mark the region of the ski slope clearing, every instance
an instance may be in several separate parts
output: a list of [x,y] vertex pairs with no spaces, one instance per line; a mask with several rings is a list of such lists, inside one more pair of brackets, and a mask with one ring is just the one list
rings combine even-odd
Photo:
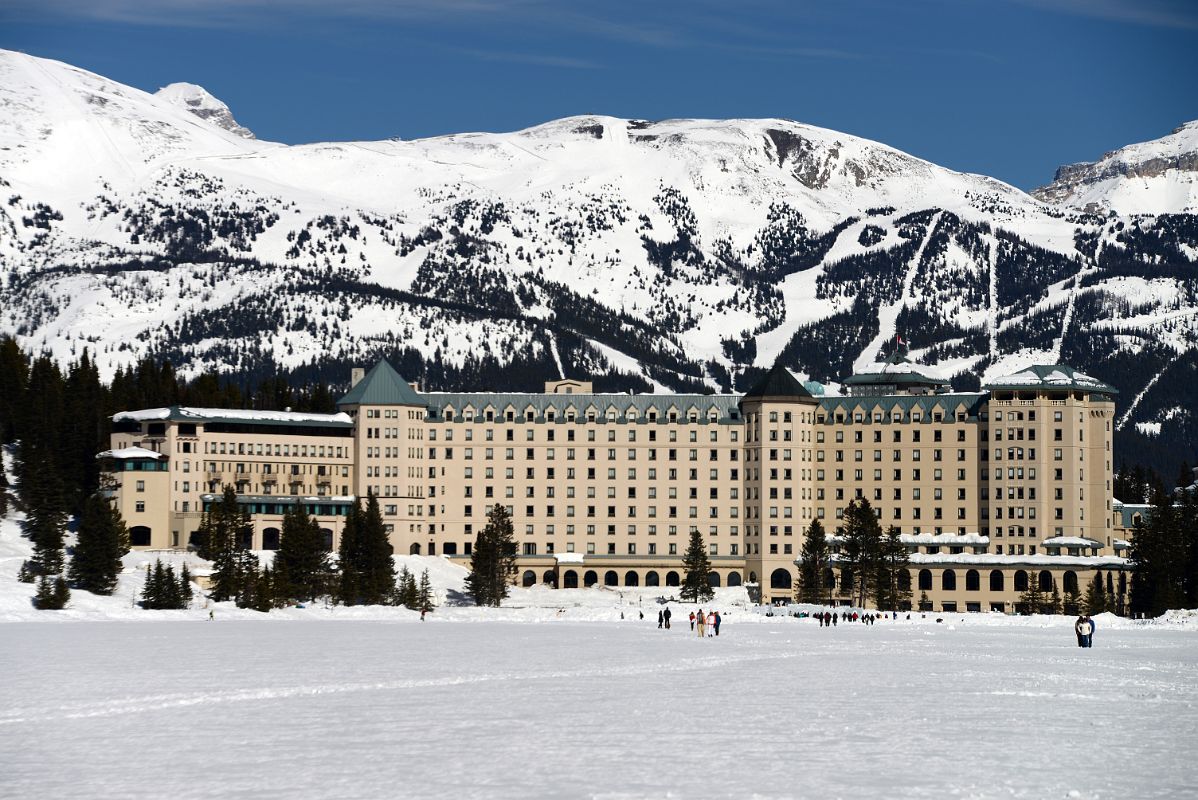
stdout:
[[473,624],[446,624],[437,613],[426,623],[259,624],[243,621],[87,624],[0,624],[0,759],[5,765],[0,797],[182,798],[372,797],[519,798],[808,797],[1143,798],[1188,796],[1198,776],[1198,767],[1182,744],[1198,737],[1198,640],[1191,629],[1157,626],[1112,630],[1100,624],[1092,650],[1078,650],[1068,626],[964,625],[905,620],[824,630],[809,620],[758,617],[755,625],[730,612],[718,639],[697,640],[682,619],[667,633],[653,619],[582,623],[564,619],[536,625],[479,620]]

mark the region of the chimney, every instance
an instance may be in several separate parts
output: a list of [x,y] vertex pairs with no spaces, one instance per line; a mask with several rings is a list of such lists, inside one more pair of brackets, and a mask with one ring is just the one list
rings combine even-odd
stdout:
[[360,367],[351,368],[351,384],[350,388],[352,388],[358,384],[365,376],[365,369]]

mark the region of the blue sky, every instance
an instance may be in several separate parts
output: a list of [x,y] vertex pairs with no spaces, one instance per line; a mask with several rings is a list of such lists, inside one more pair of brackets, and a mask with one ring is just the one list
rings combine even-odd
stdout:
[[266,139],[288,142],[423,136],[471,130],[512,130],[566,115],[588,113],[656,119],[674,117],[785,117],[875,139],[952,168],[989,174],[1026,189],[1048,182],[1057,164],[1093,159],[1122,144],[1160,137],[1198,113],[1198,3],[1191,0],[715,0],[556,0],[0,0],[0,46],[68,62],[150,91],[175,80],[199,83],[229,104],[238,120]]

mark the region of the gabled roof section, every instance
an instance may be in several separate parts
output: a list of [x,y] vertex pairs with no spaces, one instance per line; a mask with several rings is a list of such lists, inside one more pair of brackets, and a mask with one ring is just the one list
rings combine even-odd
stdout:
[[998,389],[1055,388],[1059,389],[1088,391],[1113,395],[1118,393],[1115,388],[1097,379],[1076,370],[1068,365],[1058,364],[1054,365],[1032,365],[1014,374],[997,378],[984,384],[985,389]]
[[386,360],[380,360],[366,375],[341,398],[337,402],[337,406],[350,405],[401,405],[422,406],[426,403]]
[[812,395],[801,382],[794,377],[782,364],[776,364],[741,398],[742,402],[752,399],[759,399],[767,397],[774,398],[814,399]]

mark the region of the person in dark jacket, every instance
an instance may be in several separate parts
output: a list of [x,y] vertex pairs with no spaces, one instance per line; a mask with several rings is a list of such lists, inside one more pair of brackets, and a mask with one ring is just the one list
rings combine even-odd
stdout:
[[670,629],[670,622],[672,614],[670,610],[667,606],[663,612],[664,624],[665,629]]
[[838,615],[834,613],[832,615],[832,623],[835,627],[838,623]]
[[662,630],[664,623],[664,612],[661,610],[659,610],[658,619],[658,628]]
[[718,637],[722,620],[720,613],[717,611],[714,615],[714,632],[716,637]]

